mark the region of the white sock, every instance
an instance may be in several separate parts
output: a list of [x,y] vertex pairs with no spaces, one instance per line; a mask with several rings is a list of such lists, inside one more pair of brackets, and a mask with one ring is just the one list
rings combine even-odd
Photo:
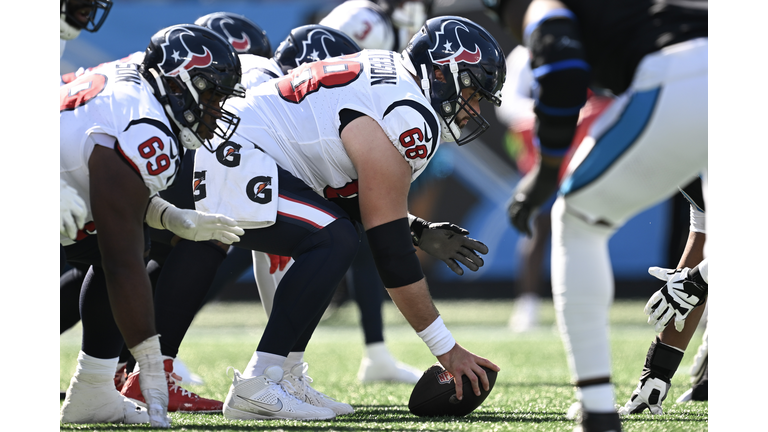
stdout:
[[288,372],[296,365],[304,362],[303,357],[305,352],[290,352],[283,364],[282,367],[284,371]]
[[266,368],[274,365],[282,367],[286,360],[286,357],[269,353],[256,351],[253,355],[242,376],[249,378],[263,375]]
[[365,357],[375,362],[380,361],[392,361],[393,359],[389,351],[384,342],[378,342],[374,343],[368,344],[365,347]]
[[581,388],[577,386],[576,393],[577,399],[581,402],[583,411],[597,413],[615,412],[615,401],[613,387],[609,382],[605,384],[593,385]]
[[107,376],[113,380],[119,358],[119,357],[108,359],[102,359],[93,357],[86,354],[81,350],[79,353],[77,360],[77,365],[75,375],[85,374]]

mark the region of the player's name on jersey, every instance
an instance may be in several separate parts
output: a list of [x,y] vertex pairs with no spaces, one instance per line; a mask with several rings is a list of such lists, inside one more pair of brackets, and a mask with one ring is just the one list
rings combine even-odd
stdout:
[[394,58],[394,53],[392,52],[381,51],[369,55],[370,63],[370,69],[371,85],[389,84],[396,85],[397,83],[397,73]]

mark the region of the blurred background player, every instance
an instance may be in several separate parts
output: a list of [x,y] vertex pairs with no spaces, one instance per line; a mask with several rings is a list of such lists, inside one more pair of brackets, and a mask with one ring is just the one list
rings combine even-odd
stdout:
[[[240,84],[240,64],[230,45],[210,30],[197,26],[171,26],[152,36],[143,65],[118,62],[108,63],[60,87],[61,117],[61,177],[78,187],[88,206],[87,222],[74,241],[64,236],[59,239],[68,261],[90,265],[82,290],[80,308],[83,326],[82,345],[76,368],[61,409],[61,423],[149,423],[155,427],[170,427],[170,419],[167,415],[168,395],[158,333],[155,328],[151,286],[146,272],[143,254],[149,247],[146,225],[169,226],[175,222],[166,218],[154,195],[174,182],[184,147],[196,148],[215,136],[226,138],[234,132],[239,120],[221,108],[227,97],[245,95]],[[118,393],[114,386],[114,372],[124,342],[143,371],[142,382],[146,411]],[[192,60],[205,52],[215,58],[216,67],[198,64]],[[176,58],[164,55],[167,48],[178,52]],[[194,233],[195,224],[185,226]]]
[[[475,24],[457,17],[434,19],[403,58],[392,51],[364,50],[360,54],[304,64],[284,77],[249,90],[246,103],[227,106],[241,114],[245,128],[221,149],[231,156],[223,159],[198,151],[195,170],[205,173],[206,194],[197,201],[198,207],[209,212],[226,205],[246,231],[239,246],[295,258],[275,292],[270,316],[248,377],[236,372],[223,409],[227,419],[261,419],[267,415],[240,401],[244,398],[255,400],[288,400],[294,411],[277,413],[269,418],[324,419],[337,415],[287,399],[283,388],[284,366],[290,352],[303,352],[338,284],[351,263],[359,243],[359,234],[352,220],[363,222],[379,271],[397,307],[453,376],[468,375],[476,395],[480,385],[487,388],[487,378],[480,365],[499,369],[489,361],[476,356],[458,346],[440,320],[428,293],[409,231],[413,230],[419,246],[446,260],[450,257],[476,271],[483,262],[470,248],[479,247],[451,224],[426,224],[416,219],[409,224],[407,193],[411,180],[420,173],[438,147],[440,138],[466,143],[487,129],[488,123],[479,115],[479,95],[498,104],[504,73],[503,55],[492,37]],[[480,58],[468,63],[459,55],[473,43]],[[458,52],[446,52],[436,45],[441,34]],[[270,180],[266,188],[255,188],[257,179]],[[243,192],[232,184],[253,184]],[[459,26],[468,33],[459,40]],[[429,88],[419,88],[418,83],[429,82]],[[275,196],[280,210],[271,207]],[[462,389],[456,379],[459,398]],[[465,135],[460,128],[469,124]],[[312,79],[304,80],[310,70]]]
[[107,17],[113,4],[112,0],[60,0],[60,57],[63,56],[67,41],[77,38],[83,29],[89,32],[95,32],[100,29]]
[[420,29],[431,13],[432,1],[396,1],[381,0],[375,1],[352,0],[341,3],[321,19],[319,23],[342,31],[348,35],[363,49],[382,49],[400,52],[405,49],[409,41]]
[[[538,150],[533,142],[535,121],[534,106],[534,97],[535,81],[530,65],[530,53],[523,45],[517,45],[507,57],[507,81],[502,91],[505,103],[496,109],[497,116],[502,123],[508,126],[506,141],[506,150],[515,161],[518,169],[523,176],[532,169],[539,157]],[[518,252],[521,259],[519,266],[520,275],[515,285],[517,295],[508,326],[513,332],[525,332],[535,329],[538,324],[540,304],[544,286],[541,282],[543,268],[544,254],[549,250],[551,227],[550,211],[556,195],[552,194],[532,221],[531,237],[521,235],[518,246]],[[589,97],[585,106],[580,113],[577,130],[570,148],[568,158],[573,153],[596,117],[607,107],[611,100],[609,96],[599,96],[588,90]]]
[[[510,0],[496,3],[498,13],[516,37],[531,51],[531,64],[538,86],[535,99],[536,142],[541,153],[533,170],[520,181],[508,211],[515,229],[530,236],[530,219],[558,188],[560,193],[552,209],[552,278],[554,305],[580,407],[579,428],[585,431],[621,430],[611,382],[611,365],[607,323],[614,287],[607,240],[633,215],[673,195],[679,186],[690,182],[707,167],[707,2],[659,3],[648,0],[600,4],[576,0]],[[588,86],[608,90],[618,97],[598,118],[572,158],[562,182],[557,180],[575,132],[579,113],[586,100]]]

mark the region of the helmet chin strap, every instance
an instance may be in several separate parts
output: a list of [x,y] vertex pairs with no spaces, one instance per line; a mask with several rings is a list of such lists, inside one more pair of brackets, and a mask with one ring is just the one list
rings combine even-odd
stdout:
[[[447,123],[444,118],[440,116],[443,126],[441,133],[441,137],[444,141],[455,142],[461,135],[461,128],[454,122]],[[450,60],[449,66],[456,90],[457,97],[461,97],[461,90],[458,79],[458,73],[459,69],[456,60],[452,58]],[[454,119],[457,114],[459,103],[453,111]]]
[[[202,146],[202,142],[195,133],[196,130],[199,125],[199,122],[194,124],[191,129],[180,124],[176,118],[171,108],[170,104],[166,102],[163,105],[165,110],[172,122],[176,125],[180,132],[178,137],[184,147],[190,150],[196,150]],[[155,79],[157,84],[157,87],[161,94],[161,99],[168,100],[164,87],[164,85],[158,73],[154,69],[150,68],[149,71]],[[197,93],[192,88],[192,94],[197,102]],[[187,73],[187,80],[189,77]]]
[[[461,135],[461,130],[455,123],[447,124],[442,115],[438,114],[438,116],[441,126],[441,140],[445,142],[455,142],[456,138]],[[425,97],[431,104],[431,84],[428,78],[427,67],[425,64],[420,64],[421,74],[420,86]],[[417,76],[416,69],[405,51],[401,54],[401,58],[403,65],[412,75]],[[453,73],[457,87],[458,85],[458,80],[456,77],[457,73]],[[458,72],[458,67],[456,64],[456,69]]]

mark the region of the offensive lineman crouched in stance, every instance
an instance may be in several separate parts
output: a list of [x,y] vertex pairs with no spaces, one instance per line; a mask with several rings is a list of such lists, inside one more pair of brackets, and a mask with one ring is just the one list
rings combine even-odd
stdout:
[[[257,348],[252,378],[245,378],[236,371],[222,411],[227,419],[328,419],[336,416],[331,409],[309,405],[285,393],[282,366],[290,350],[307,344],[356,252],[360,237],[351,220],[358,219],[365,228],[379,273],[397,307],[442,364],[456,377],[457,397],[461,398],[464,390],[478,393],[489,384],[481,365],[499,370],[491,361],[473,354],[456,343],[434,307],[412,241],[411,230],[421,247],[429,247],[428,238],[453,237],[439,224],[423,224],[407,213],[407,198],[410,182],[422,172],[443,139],[462,145],[480,135],[489,125],[479,114],[480,98],[500,105],[499,94],[505,78],[505,61],[501,49],[489,33],[471,21],[458,17],[441,17],[428,21],[402,54],[378,49],[304,64],[285,76],[248,90],[247,98],[229,103],[225,106],[244,120],[230,141],[223,140],[214,155],[199,151],[196,157],[197,209],[230,215],[245,231],[238,246],[282,256],[291,256],[295,261],[278,286],[267,325]],[[462,375],[469,377],[472,389],[461,389]],[[467,260],[457,252],[455,260]],[[460,128],[472,124],[465,133]]]
[[[240,120],[220,108],[229,96],[244,96],[240,83],[241,72],[238,57],[228,43],[210,30],[194,25],[178,25],[161,30],[152,37],[143,64],[115,62],[106,64],[60,87],[60,176],[84,198],[88,212],[84,229],[78,232],[75,241],[61,234],[60,241],[69,261],[91,265],[81,296],[83,335],[77,368],[68,388],[61,412],[61,423],[149,423],[156,427],[170,427],[170,420],[167,415],[168,393],[160,350],[159,337],[155,329],[152,293],[143,258],[147,236],[145,211],[148,223],[168,222],[162,211],[166,204],[152,196],[173,184],[185,148],[196,148],[215,136],[228,139]],[[124,340],[142,370],[141,385],[147,410],[120,396],[115,388],[113,378]],[[112,308],[90,307],[108,297]]]

